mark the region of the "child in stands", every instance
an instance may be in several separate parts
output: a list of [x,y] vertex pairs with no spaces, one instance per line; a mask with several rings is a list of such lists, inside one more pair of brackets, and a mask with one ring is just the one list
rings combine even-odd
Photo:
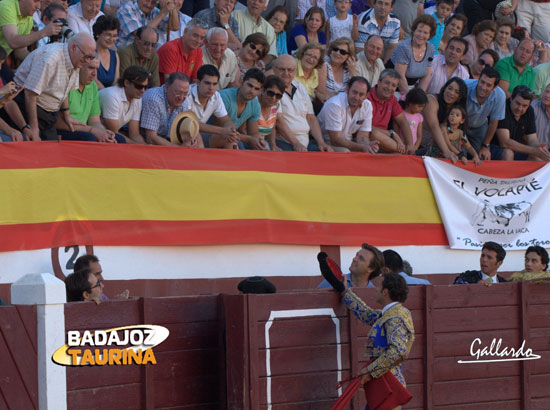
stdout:
[[[480,165],[482,161],[475,150],[469,142],[467,137],[464,132],[466,128],[466,121],[467,115],[466,110],[462,107],[458,105],[450,109],[446,122],[440,125],[443,136],[449,149],[459,157],[465,165],[467,162],[466,153],[470,154],[473,159],[476,166]],[[432,150],[433,156],[439,156],[440,152],[438,148],[434,147]]]
[[435,50],[438,50],[439,46],[444,31],[447,18],[452,14],[454,5],[454,0],[438,0],[436,5],[435,12],[431,14],[434,18],[437,26],[435,35],[428,41],[435,46]]
[[[423,115],[421,114],[428,101],[427,95],[423,89],[417,87],[410,90],[406,95],[405,100],[400,103],[404,109],[404,114],[410,127],[415,151],[418,150],[422,140],[422,131]],[[403,142],[405,140],[403,136],[402,130],[400,130],[398,125],[394,123],[393,126]]]
[[351,0],[334,0],[334,5],[336,9],[337,13],[335,16],[329,18],[327,21],[325,30],[327,38],[327,43],[330,43],[330,41],[341,37],[352,38],[355,42],[358,37],[358,25],[357,27],[358,16],[349,14],[348,12],[351,7]]

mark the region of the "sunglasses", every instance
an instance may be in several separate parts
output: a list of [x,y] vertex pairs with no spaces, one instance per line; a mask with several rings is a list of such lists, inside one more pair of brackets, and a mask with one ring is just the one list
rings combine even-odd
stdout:
[[283,96],[283,94],[274,92],[275,91],[270,90],[266,90],[266,92],[267,96],[272,98],[274,97],[278,100],[280,100]]
[[331,48],[333,52],[338,52],[342,55],[345,56],[349,54],[349,52],[345,50],[335,46],[331,46],[333,47]]
[[132,83],[137,90],[144,90],[149,86],[147,85],[139,84],[139,83],[132,81]]
[[97,284],[91,287],[90,286],[90,290],[96,288],[96,287],[100,287],[102,283],[101,280],[98,279]]
[[260,57],[262,56],[262,50],[258,49],[258,47],[253,43],[249,43],[250,48]]
[[481,58],[479,58],[478,61],[478,63],[484,67],[491,67],[491,65],[486,62]]

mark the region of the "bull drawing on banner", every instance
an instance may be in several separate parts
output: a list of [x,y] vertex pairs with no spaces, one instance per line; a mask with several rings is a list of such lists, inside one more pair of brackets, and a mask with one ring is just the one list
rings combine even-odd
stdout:
[[492,205],[489,201],[485,200],[479,204],[473,216],[472,226],[485,226],[485,222],[495,223],[504,227],[508,226],[513,218],[523,215],[525,219],[525,223],[528,223],[530,219],[530,214],[532,206],[532,202],[523,201],[515,203]]

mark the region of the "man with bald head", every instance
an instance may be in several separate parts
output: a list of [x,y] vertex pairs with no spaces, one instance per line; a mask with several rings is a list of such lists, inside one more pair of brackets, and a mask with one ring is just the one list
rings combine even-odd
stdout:
[[[304,86],[299,82],[294,79],[297,68],[295,60],[291,55],[281,55],[275,61],[273,67],[274,74],[281,78],[285,85],[285,91],[281,99],[281,112],[277,116],[277,146],[284,151],[295,151],[299,152],[314,151],[322,151],[326,152],[334,150],[323,140],[321,129],[318,121],[314,113],[311,100]],[[314,140],[309,140],[311,136]]]
[[227,31],[219,27],[212,27],[207,31],[206,36],[205,43],[202,47],[203,55],[203,64],[210,64],[216,66],[220,74],[220,78],[218,84],[218,91],[228,88],[238,87],[237,76],[239,72],[238,63],[234,52],[228,48],[228,43],[229,39]]
[[364,50],[357,55],[356,75],[366,78],[372,88],[378,83],[379,76],[385,68],[384,63],[381,58],[384,52],[384,43],[382,37],[375,34],[374,35],[370,35],[365,43]]
[[535,45],[532,39],[524,39],[519,44],[514,51],[513,55],[499,60],[494,67],[499,73],[501,77],[498,86],[506,93],[506,98],[510,98],[511,94],[517,85],[525,85],[534,91],[535,77],[535,72],[529,64],[535,52]]
[[24,89],[24,107],[28,123],[21,129],[30,129],[31,140],[57,140],[57,134],[55,125],[60,111],[69,129],[74,132],[73,122],[70,115],[68,104],[68,92],[79,87],[79,69],[85,64],[91,61],[96,55],[96,47],[95,42],[91,36],[85,33],[78,33],[66,43],[55,43],[40,47],[34,51],[25,59],[16,72],[14,79],[16,83]]

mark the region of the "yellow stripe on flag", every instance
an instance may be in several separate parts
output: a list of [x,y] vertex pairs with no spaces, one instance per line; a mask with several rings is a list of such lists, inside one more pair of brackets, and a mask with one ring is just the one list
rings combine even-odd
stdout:
[[254,171],[206,171],[138,169],[50,168],[36,169],[0,170],[0,190],[8,200],[0,201],[0,224],[41,223],[68,220],[190,220],[273,219],[277,220],[343,223],[442,223],[428,178],[334,176],[278,173]]

